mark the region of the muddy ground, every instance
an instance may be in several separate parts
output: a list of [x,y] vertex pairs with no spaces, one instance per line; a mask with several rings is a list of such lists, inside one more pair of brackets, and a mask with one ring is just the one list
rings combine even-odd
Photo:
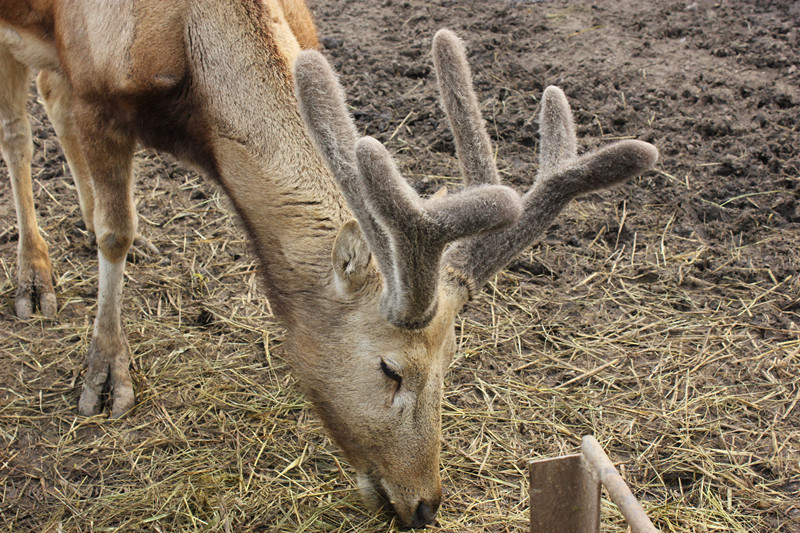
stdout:
[[[573,107],[581,149],[590,149],[624,137],[653,142],[662,153],[657,169],[619,188],[574,201],[538,245],[518,259],[463,311],[457,327],[461,350],[446,381],[443,464],[445,493],[438,531],[524,531],[527,523],[526,460],[576,452],[582,434],[596,434],[662,531],[800,532],[800,131],[800,3],[787,1],[577,2],[535,1],[311,0],[325,52],[340,74],[360,130],[385,142],[417,189],[426,194],[459,181],[452,138],[438,104],[429,48],[436,29],[448,26],[465,40],[479,98],[504,180],[523,191],[536,173],[539,97],[548,84],[563,88]],[[116,423],[76,416],[81,364],[95,309],[97,266],[94,249],[81,229],[76,197],[51,127],[38,103],[30,103],[35,135],[34,192],[58,278],[59,313],[56,321],[15,319],[13,311],[16,234],[13,200],[4,165],[0,165],[0,334],[0,506],[2,527],[9,531],[183,531],[376,531],[391,528],[391,516],[375,516],[360,505],[346,464],[323,434],[282,361],[281,335],[257,286],[254,261],[224,199],[214,187],[169,158],[144,151],[138,154],[141,229],[163,253],[159,258],[133,257],[128,270],[125,311],[140,405],[130,419]],[[613,508],[603,505],[609,531],[624,527]]]

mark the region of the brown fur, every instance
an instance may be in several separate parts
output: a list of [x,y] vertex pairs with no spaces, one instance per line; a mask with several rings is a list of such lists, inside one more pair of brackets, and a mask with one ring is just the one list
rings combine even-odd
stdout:
[[32,33],[38,38],[43,38],[47,35],[52,35],[54,23],[54,0],[0,0],[0,20],[20,30]]
[[[37,229],[30,182],[31,138],[24,108],[29,68],[44,69],[38,85],[62,141],[88,227],[95,230],[99,252],[98,314],[87,354],[79,411],[83,416],[99,414],[103,389],[113,388],[112,416],[122,416],[135,404],[129,368],[129,350],[120,319],[125,256],[137,232],[131,159],[136,142],[175,154],[217,180],[230,197],[262,262],[266,290],[277,316],[287,325],[290,365],[324,423],[358,473],[359,487],[368,503],[389,499],[403,525],[421,526],[433,521],[441,499],[440,462],[442,379],[455,351],[454,317],[473,289],[510,254],[527,244],[499,229],[518,220],[537,219],[534,229],[516,226],[519,233],[532,239],[570,197],[642,171],[653,158],[648,144],[616,145],[582,159],[550,142],[546,159],[553,167],[523,200],[485,175],[494,165],[473,95],[449,110],[460,151],[478,149],[477,158],[462,157],[475,189],[422,201],[400,177],[382,146],[374,140],[358,140],[336,79],[321,57],[307,51],[296,73],[303,118],[294,95],[292,67],[302,47],[314,48],[318,45],[311,18],[302,0],[54,0],[0,1],[0,141],[14,187],[20,233],[17,312],[24,319],[36,304],[46,316],[56,312],[47,247]],[[452,51],[436,60],[443,91],[470,90],[463,51],[455,38],[441,32],[435,40]],[[552,127],[570,134],[562,112]]]
[[303,49],[319,49],[319,43],[315,26],[314,26],[311,14],[304,0],[279,0],[279,3],[282,8],[286,20],[294,35]]
[[130,77],[137,85],[154,89],[172,86],[182,79],[186,69],[184,49],[183,31],[187,0],[151,0],[146,3],[141,2],[134,5],[135,29],[129,53],[131,58]]

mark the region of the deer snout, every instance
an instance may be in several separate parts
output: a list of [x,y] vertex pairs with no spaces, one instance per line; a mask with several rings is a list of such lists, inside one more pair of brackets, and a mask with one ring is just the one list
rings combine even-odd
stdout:
[[358,486],[362,499],[367,506],[376,510],[382,507],[387,510],[391,510],[395,516],[399,527],[404,530],[420,528],[434,523],[441,501],[441,487],[438,478],[430,490],[422,491],[428,495],[422,495],[405,487],[392,485],[387,480],[373,474],[358,474]]
[[440,500],[436,500],[431,502],[420,501],[417,506],[410,524],[410,528],[420,528],[430,524],[434,524],[440,503]]
[[405,530],[419,528],[435,523],[437,514],[441,501],[441,491],[438,489],[433,497],[407,501],[391,501],[392,505],[401,528]]

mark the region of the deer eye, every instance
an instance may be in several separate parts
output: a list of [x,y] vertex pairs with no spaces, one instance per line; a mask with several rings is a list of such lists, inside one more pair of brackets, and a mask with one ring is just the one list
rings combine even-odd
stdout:
[[381,362],[381,369],[385,376],[394,381],[398,384],[398,387],[402,382],[402,377],[393,367],[386,363],[386,361],[382,359]]

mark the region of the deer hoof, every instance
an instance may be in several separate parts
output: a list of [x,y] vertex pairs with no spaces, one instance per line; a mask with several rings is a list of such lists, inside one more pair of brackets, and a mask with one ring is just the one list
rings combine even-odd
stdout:
[[19,293],[16,300],[15,307],[16,315],[21,319],[25,320],[29,319],[31,315],[33,310],[33,306],[30,297],[26,297],[25,295],[20,296]]
[[118,419],[123,417],[132,410],[135,404],[135,398],[133,388],[130,386],[122,386],[114,388],[113,395],[114,399],[111,412],[111,417],[114,419]]
[[121,418],[135,406],[135,397],[129,367],[129,349],[124,337],[113,343],[117,347],[100,349],[103,344],[93,337],[86,357],[84,383],[78,407],[79,413],[85,416],[93,416],[98,414],[102,411],[105,398],[111,401],[111,417],[115,419]]
[[40,312],[46,318],[51,319],[55,317],[57,309],[57,303],[52,281],[52,270],[47,268],[37,270],[31,269],[25,273],[20,272],[19,281],[15,304],[16,315],[21,319],[26,320],[30,318],[37,304]]
[[87,354],[85,364],[86,371],[84,377],[84,382],[78,408],[80,414],[86,416],[93,416],[100,413],[102,405],[101,396],[107,384],[109,377],[109,365],[101,350],[97,348],[97,343],[94,337],[90,344]]
[[113,400],[111,411],[111,418],[118,419],[123,417],[132,410],[135,405],[135,396],[133,388],[130,384],[130,378],[120,383],[115,383],[116,380],[112,377],[103,380],[102,384],[98,387],[97,382],[104,377],[101,374],[96,381],[87,376],[84,385],[79,402],[78,410],[81,415],[86,416],[94,416],[98,414],[102,411],[102,399],[101,395],[104,390],[110,390]]
[[92,390],[85,384],[84,385],[79,402],[78,410],[80,415],[87,416],[94,416],[100,413],[100,396],[96,392]]

